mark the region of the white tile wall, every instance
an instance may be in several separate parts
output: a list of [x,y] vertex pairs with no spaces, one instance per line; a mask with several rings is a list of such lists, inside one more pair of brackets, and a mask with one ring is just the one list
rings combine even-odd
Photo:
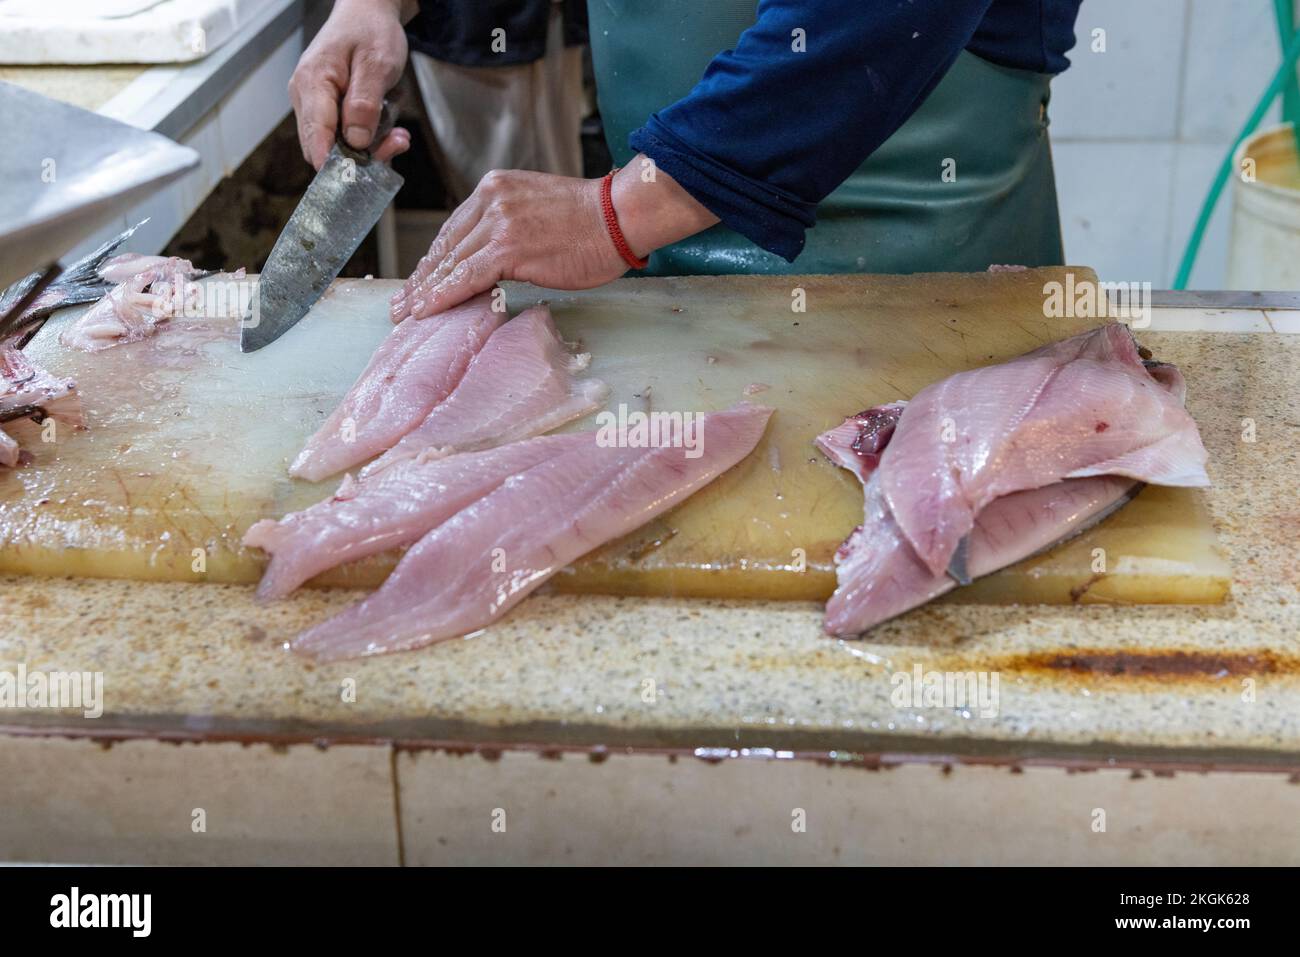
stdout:
[[[1172,140],[1177,132],[1181,55],[1185,32],[1186,0],[1083,0],[1076,26],[1077,43],[1069,55],[1071,66],[1053,85],[1051,116],[1053,136],[1058,139],[1111,139]],[[1104,30],[1105,51],[1094,51],[1093,30]]]
[[[1189,236],[1199,214],[1207,191],[1225,155],[1225,143],[1176,143],[1174,147],[1171,194],[1173,198],[1162,286],[1169,286],[1177,270]],[[1216,208],[1202,243],[1195,267],[1190,277],[1189,288],[1215,289],[1224,287],[1231,219],[1231,191],[1226,189]]]
[[[1191,229],[1219,163],[1275,69],[1281,53],[1270,0],[1084,0],[1076,27],[1078,42],[1071,54],[1072,67],[1054,82],[1051,119],[1067,261],[1094,266],[1104,279],[1151,280],[1158,289],[1171,285]],[[1189,287],[1205,289],[1225,287],[1231,190],[1224,194],[1201,249]],[[1106,52],[1092,52],[1093,29],[1106,30]],[[1264,123],[1278,122],[1276,105]]]
[[[1236,136],[1279,64],[1280,48],[1271,0],[1190,0],[1179,132],[1182,140],[1194,142],[1226,143]],[[1276,104],[1263,123],[1278,123],[1281,114]]]
[[1168,141],[1101,141],[1075,140],[1054,143],[1054,158],[1067,263],[1094,267],[1103,279],[1150,282],[1159,289],[1166,286],[1164,258],[1169,241],[1171,173],[1176,146]]

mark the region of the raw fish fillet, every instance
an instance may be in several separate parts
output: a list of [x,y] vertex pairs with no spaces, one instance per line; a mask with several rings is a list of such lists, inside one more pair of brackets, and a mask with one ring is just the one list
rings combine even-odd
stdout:
[[358,482],[347,475],[335,496],[276,521],[264,520],[253,525],[242,540],[246,546],[262,548],[273,556],[257,591],[260,598],[281,598],[326,569],[413,542],[467,506],[491,492],[510,476],[590,441],[581,433],[540,437],[490,450],[442,457],[423,454]]
[[[830,459],[854,472],[864,483],[864,521],[838,550],[835,557],[838,587],[826,606],[825,631],[838,637],[850,637],[958,587],[958,582],[945,571],[934,573],[924,564],[902,534],[885,501],[876,466],[904,404],[898,403],[866,411],[818,437],[817,444]],[[980,512],[969,535],[965,560],[970,579],[980,577],[1029,557],[1085,530],[1129,502],[1143,484],[1123,477],[1107,476],[1066,480],[1041,488],[1014,493],[995,500]]]
[[594,411],[608,398],[609,387],[599,380],[574,378],[591,362],[588,354],[573,355],[565,348],[547,308],[534,306],[499,328],[472,362],[454,392],[390,450],[361,472],[364,477],[431,448],[452,451],[467,451],[501,445],[540,434]]
[[582,433],[585,444],[516,475],[412,545],[388,580],[374,594],[335,617],[301,634],[293,643],[294,650],[328,660],[414,648],[481,629],[499,618],[561,568],[602,544],[627,533],[672,507],[748,455],[762,436],[772,409],[744,404],[705,416],[699,421],[702,454],[692,459],[683,447],[625,448],[599,443],[600,431]]
[[1207,486],[1206,454],[1194,422],[1181,405],[1182,380],[1173,367],[1159,364],[1148,371],[1128,328],[1115,322],[1000,364],[960,373],[924,388],[906,405],[879,465],[881,492],[904,537],[932,573],[942,573],[983,507],[1012,492],[1045,486],[1067,478],[1114,474],[1165,486]]
[[419,320],[409,319],[399,324],[377,349],[359,379],[292,464],[290,474],[315,482],[354,466],[392,447],[399,439],[414,428],[457,387],[472,360],[507,316],[491,309],[491,293],[484,293],[441,315]]

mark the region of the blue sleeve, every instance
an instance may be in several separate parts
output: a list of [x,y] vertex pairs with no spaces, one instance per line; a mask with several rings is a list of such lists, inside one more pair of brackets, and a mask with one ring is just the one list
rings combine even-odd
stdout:
[[[742,34],[734,50],[722,52],[711,61],[702,79],[686,97],[654,115],[628,138],[631,148],[644,153],[727,225],[764,248],[792,262],[804,246],[804,231],[814,225],[816,205],[842,182],[914,112],[971,39],[992,0],[760,0],[757,22]],[[795,50],[799,29],[803,31],[805,51]]]

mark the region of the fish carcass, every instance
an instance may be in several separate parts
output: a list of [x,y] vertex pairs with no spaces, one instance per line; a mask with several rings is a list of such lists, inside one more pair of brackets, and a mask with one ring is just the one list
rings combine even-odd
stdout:
[[853,471],[864,483],[864,521],[835,554],[838,586],[827,606],[826,629],[834,635],[854,635],[972,579],[1027,557],[1096,523],[1136,495],[1142,484],[1207,487],[1206,453],[1194,422],[1183,407],[1185,383],[1175,366],[1144,361],[1127,327],[1114,322],[1001,364],[960,373],[923,389],[909,402],[869,409],[819,437],[818,445],[831,460]]
[[596,410],[609,395],[610,389],[602,380],[576,378],[589,365],[589,354],[571,354],[559,334],[548,309],[541,305],[526,310],[499,328],[471,361],[463,379],[443,402],[433,407],[418,426],[403,436],[389,451],[361,471],[364,477],[433,448],[445,451],[469,451],[501,445],[541,434]]
[[[79,429],[85,425],[81,404],[74,380],[58,378],[34,365],[19,349],[0,346],[0,425],[10,423],[10,430],[27,418],[41,423],[48,417]],[[0,464],[11,467],[19,464],[20,447],[12,434],[0,431]]]
[[178,258],[124,254],[104,263],[100,271],[105,280],[118,283],[70,326],[61,332],[59,339],[63,345],[88,352],[100,351],[123,343],[138,341],[152,335],[159,324],[171,318],[178,296],[183,296],[185,282],[198,272],[189,261]]
[[[100,271],[111,262],[119,267],[126,257],[109,257],[144,224],[146,220],[127,229],[70,265],[25,308],[13,327],[17,331],[10,339],[10,343],[20,348],[38,331],[44,319],[59,309],[72,305],[92,302],[101,299],[120,279],[107,279]],[[43,277],[45,271],[37,270],[0,293],[0,316],[6,315]]]
[[392,574],[375,593],[334,618],[303,632],[292,644],[293,650],[328,660],[410,649],[473,632],[493,623],[563,567],[602,544],[630,532],[664,512],[748,456],[762,436],[772,409],[744,404],[701,417],[698,424],[702,455],[691,456],[684,442],[670,440],[657,448],[628,448],[602,442],[599,431],[578,433],[583,442],[516,474],[433,529],[408,550]]
[[429,319],[408,319],[397,325],[376,350],[366,368],[339,405],[307,443],[289,470],[293,476],[317,482],[384,452],[422,422],[429,412],[452,393],[474,358],[507,316],[493,309],[491,296],[486,292],[457,307]]

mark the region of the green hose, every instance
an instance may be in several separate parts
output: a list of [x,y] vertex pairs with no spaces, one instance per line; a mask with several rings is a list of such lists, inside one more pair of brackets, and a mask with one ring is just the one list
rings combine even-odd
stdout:
[[[1298,155],[1300,155],[1300,82],[1293,73],[1290,81],[1284,85],[1282,92],[1282,119],[1292,124],[1292,131]],[[1292,0],[1274,0],[1274,5],[1280,45],[1284,54],[1288,40],[1295,34],[1295,26]]]
[[1294,68],[1300,56],[1300,32],[1294,32],[1286,46],[1282,62],[1240,133],[1229,148],[1220,166],[1210,190],[1202,206],[1197,220],[1184,252],[1173,286],[1177,290],[1185,289],[1207,227],[1222,192],[1232,172],[1235,152],[1242,142],[1251,135],[1288,80],[1295,83]]

